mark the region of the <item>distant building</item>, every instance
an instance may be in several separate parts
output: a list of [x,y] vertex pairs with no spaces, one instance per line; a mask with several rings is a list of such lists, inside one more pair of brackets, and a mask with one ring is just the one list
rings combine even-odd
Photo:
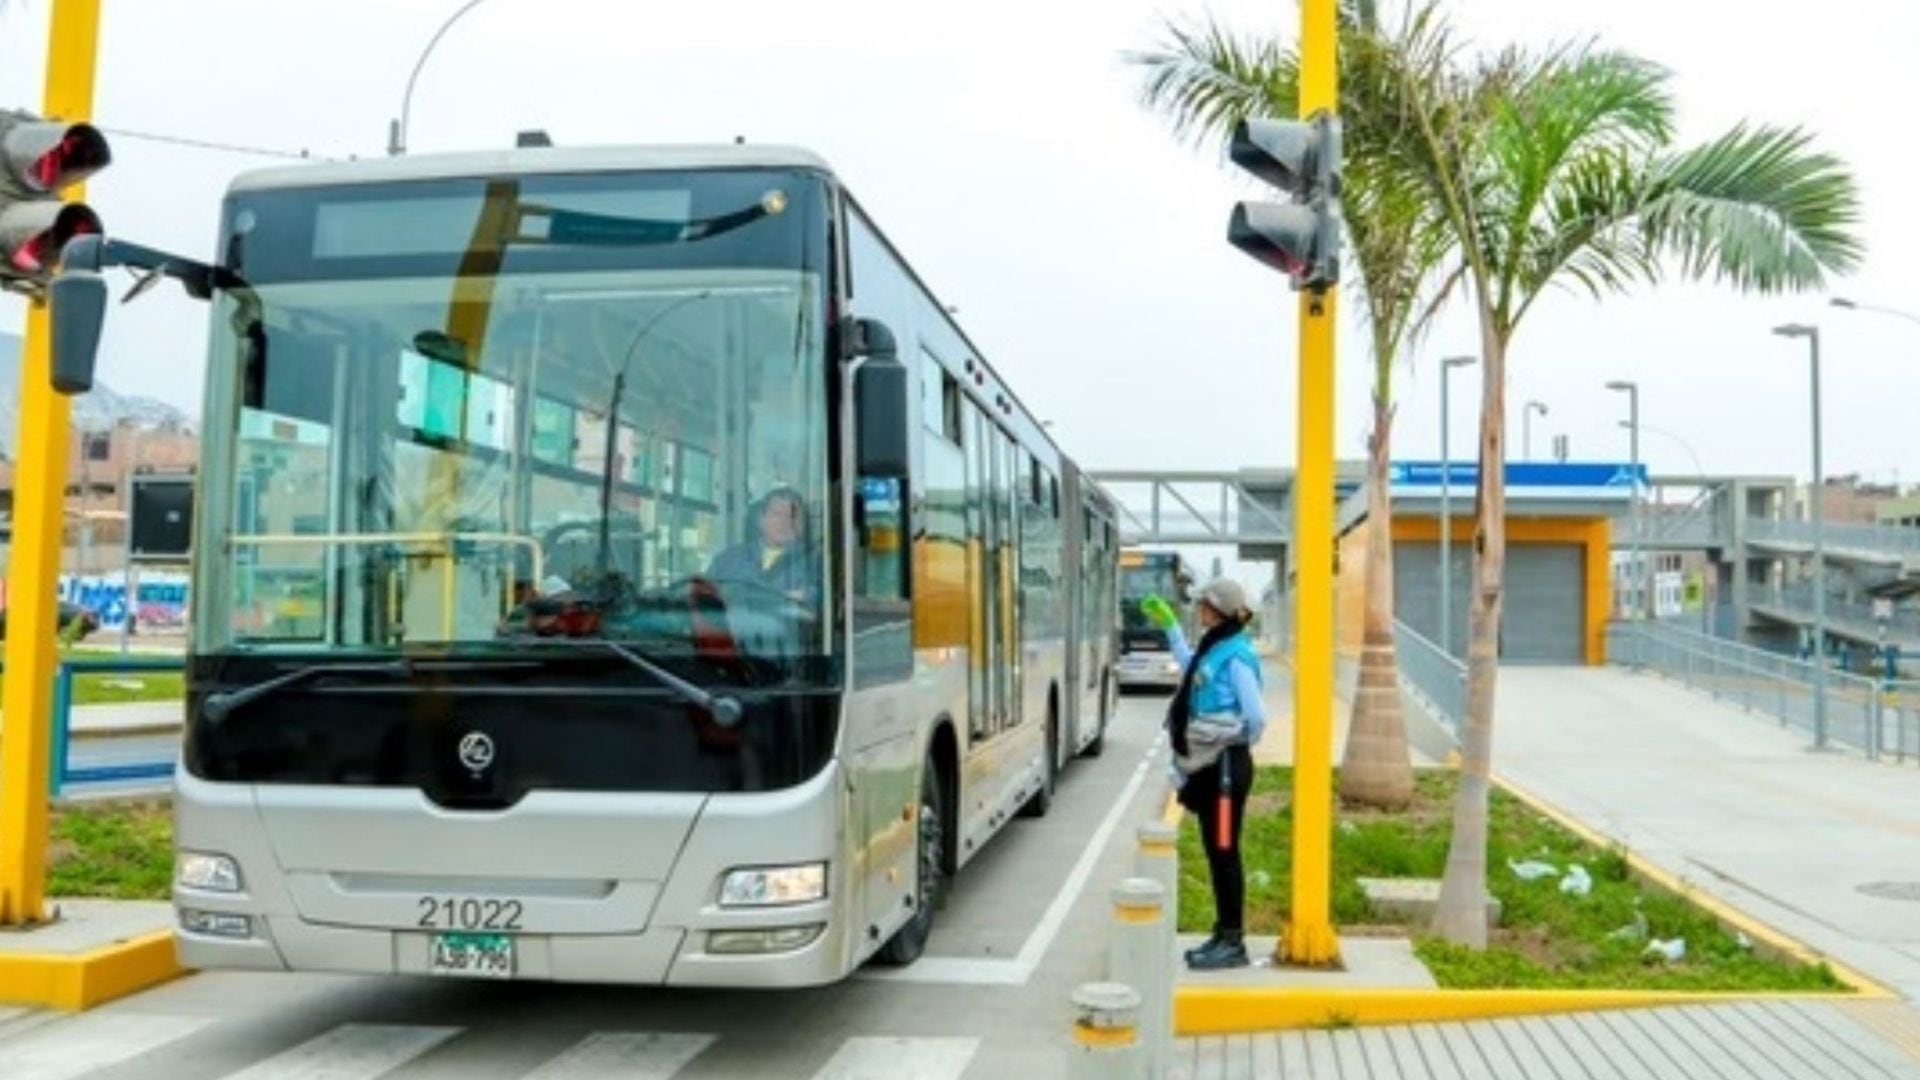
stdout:
[[[182,424],[143,427],[123,420],[110,429],[73,432],[67,470],[65,548],[64,567],[84,572],[118,568],[122,560],[127,485],[133,475],[145,473],[191,473],[197,468],[199,447],[198,435]],[[17,461],[0,459],[0,515],[10,536],[15,492]]]

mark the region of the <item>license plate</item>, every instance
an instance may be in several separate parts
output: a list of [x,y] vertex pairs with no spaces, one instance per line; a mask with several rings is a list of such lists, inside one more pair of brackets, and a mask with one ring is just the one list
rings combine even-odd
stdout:
[[513,977],[515,969],[515,951],[512,936],[496,934],[450,933],[432,935],[429,948],[429,970],[430,974],[477,978],[509,979]]

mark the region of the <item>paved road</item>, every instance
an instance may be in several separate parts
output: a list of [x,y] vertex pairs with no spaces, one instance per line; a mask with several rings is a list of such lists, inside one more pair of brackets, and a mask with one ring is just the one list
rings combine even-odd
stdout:
[[64,796],[71,798],[165,794],[172,789],[171,771],[180,753],[181,739],[177,732],[172,734],[82,738],[70,742],[68,758],[68,781]]
[[1872,763],[1847,754],[1810,752],[1805,737],[1783,730],[1775,721],[1720,703],[1657,677],[1610,669],[1507,668],[1501,673],[1495,741],[1496,770],[1680,877],[1910,997],[1920,999],[1920,770],[1912,764]]
[[720,992],[222,972],[196,975],[79,1016],[0,1015],[0,1076],[8,1080],[260,1080],[295,1076],[313,1080],[400,1078],[747,1077],[918,1080],[1060,1076],[1068,1040],[1071,988],[1103,974],[1109,887],[1131,862],[1134,825],[1150,816],[1163,789],[1145,757],[1163,707],[1158,698],[1127,698],[1101,758],[1076,762],[1065,774],[1054,809],[1044,820],[1015,822],[961,874],[925,959],[897,975],[869,970],[836,987],[798,992]]

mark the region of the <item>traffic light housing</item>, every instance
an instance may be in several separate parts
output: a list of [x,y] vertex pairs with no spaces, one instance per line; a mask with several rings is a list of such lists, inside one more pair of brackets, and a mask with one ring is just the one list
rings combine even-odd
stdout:
[[77,236],[101,234],[101,219],[83,202],[62,202],[60,193],[111,163],[111,154],[104,136],[90,124],[50,121],[22,112],[0,112],[0,285],[38,293],[49,283],[67,241]]
[[1230,218],[1228,239],[1236,248],[1288,275],[1297,289],[1323,290],[1339,281],[1341,129],[1338,117],[1323,110],[1302,121],[1246,119],[1235,125],[1228,149],[1231,160],[1260,179],[1292,196],[1287,203],[1252,201],[1237,203]]

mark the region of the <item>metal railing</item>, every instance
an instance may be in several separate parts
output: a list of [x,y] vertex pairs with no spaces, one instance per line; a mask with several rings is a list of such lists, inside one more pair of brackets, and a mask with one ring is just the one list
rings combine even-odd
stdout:
[[1466,699],[1466,669],[1464,664],[1403,622],[1395,620],[1395,646],[1401,682],[1455,738],[1459,740]]
[[131,674],[146,672],[182,672],[185,661],[179,657],[146,657],[124,656],[115,657],[65,659],[59,662],[54,675],[50,793],[55,799],[64,794],[70,785],[172,779],[175,759],[140,761],[117,761],[76,768],[71,759],[75,676]]
[[75,785],[161,780],[171,781],[175,766],[174,755],[163,760],[114,760],[78,767],[72,761],[73,711],[84,706],[75,704],[75,679],[84,676],[132,674],[155,672],[178,673],[184,670],[183,657],[125,655],[58,659],[53,675],[50,736],[49,795],[57,799]]
[[[1876,637],[1883,621],[1877,618],[1871,599],[1862,599],[1829,589],[1826,598],[1826,612],[1829,620],[1856,637]],[[1814,606],[1814,595],[1811,582],[1794,582],[1781,586],[1767,585],[1753,587],[1752,603],[1810,619]],[[1920,610],[1907,603],[1894,603],[1884,627],[1892,639],[1904,641],[1920,638]]]
[[[1830,549],[1849,549],[1906,556],[1920,556],[1920,528],[1852,522],[1825,522],[1822,527],[1824,545]],[[1808,520],[1752,517],[1747,522],[1748,535],[1753,541],[1811,545],[1813,538],[1813,524]]]
[[[1608,629],[1609,662],[1652,671],[1751,712],[1772,716],[1782,725],[1815,737],[1814,665],[1798,659],[1667,625],[1615,622]],[[1889,755],[1903,762],[1920,756],[1920,682],[1880,681],[1832,669],[1826,673],[1828,741],[1875,759]]]

